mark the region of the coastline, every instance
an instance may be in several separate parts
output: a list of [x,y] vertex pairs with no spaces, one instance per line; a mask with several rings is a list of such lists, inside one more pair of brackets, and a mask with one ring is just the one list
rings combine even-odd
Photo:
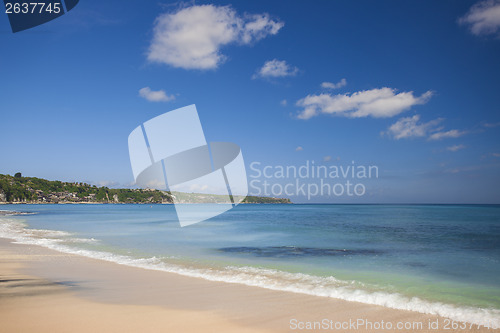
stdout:
[[[325,319],[337,324],[361,320],[372,323],[411,324],[422,323],[414,329],[378,329],[385,332],[436,332],[444,329],[446,319],[437,316],[402,310],[396,310],[374,305],[272,290],[228,283],[211,281],[164,272],[148,270],[55,251],[35,245],[14,244],[11,240],[1,238],[0,243],[0,261],[2,276],[0,287],[0,319],[8,331],[66,331],[71,324],[71,331],[88,331],[90,326],[76,324],[87,316],[93,320],[90,324],[99,331],[134,331],[138,330],[147,331],[171,330],[175,331],[254,332],[283,332],[300,331],[301,323],[306,329],[307,323],[322,323]],[[500,331],[472,325],[466,329],[448,330],[458,332],[496,332]],[[339,331],[362,332],[374,331],[364,326]],[[429,328],[429,323],[438,323],[438,329]],[[334,328],[319,328],[318,331],[332,331]],[[26,322],[26,316],[34,319]],[[72,325],[71,317],[76,320]]]
[[[213,204],[226,203],[228,198],[223,195],[196,193],[174,192],[148,188],[141,189],[135,188],[115,188],[111,189],[105,186],[99,187],[82,182],[70,182],[54,181],[33,177],[24,177],[19,173],[13,176],[0,174],[0,204],[97,204],[111,203],[124,204],[164,204],[207,203]],[[270,197],[249,196],[240,197],[241,201],[247,200],[248,203],[291,203],[290,199]]]
[[251,330],[231,322],[216,313],[186,310],[168,309],[158,306],[133,305],[98,302],[80,297],[74,290],[76,284],[68,282],[53,281],[24,273],[27,267],[26,262],[33,260],[33,256],[41,256],[45,258],[58,255],[49,253],[21,254],[20,249],[9,244],[7,240],[0,238],[0,270],[1,274],[0,287],[0,318],[3,332],[85,332],[155,332],[164,331],[185,332],[214,331],[204,326],[212,326],[217,328],[216,332],[267,332],[263,330]]
[[[61,202],[0,202],[0,205],[53,205],[76,204],[80,204],[103,205],[131,205],[129,204],[138,205],[176,205],[173,203],[167,202],[157,203],[153,202],[149,203],[141,202],[134,203],[116,202],[82,202],[65,201]],[[282,204],[291,205],[296,203],[291,202],[287,203],[267,203],[241,202],[238,204],[246,205],[250,204],[269,205],[273,205]],[[184,205],[188,204],[200,204],[193,202],[194,203],[186,202],[176,204],[180,204]],[[219,204],[219,203],[214,203],[212,204]],[[221,205],[226,203],[220,203]]]
[[73,205],[71,204],[82,205],[88,204],[91,205],[123,205],[127,204],[142,205],[175,205],[172,203],[134,203],[112,202],[79,202],[66,201],[62,202],[0,202],[0,205],[63,205],[68,204]]

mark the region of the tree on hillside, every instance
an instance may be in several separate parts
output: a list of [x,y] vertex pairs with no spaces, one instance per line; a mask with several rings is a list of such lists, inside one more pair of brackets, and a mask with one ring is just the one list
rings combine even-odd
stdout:
[[21,178],[22,176],[21,172],[17,172],[14,176],[16,178]]

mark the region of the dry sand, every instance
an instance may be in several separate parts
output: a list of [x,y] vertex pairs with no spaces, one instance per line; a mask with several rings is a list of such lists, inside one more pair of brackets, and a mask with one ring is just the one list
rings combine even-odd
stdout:
[[[434,316],[353,302],[270,290],[233,284],[214,282],[167,273],[136,268],[78,256],[64,254],[37,246],[12,244],[10,240],[0,239],[0,332],[209,332],[295,332],[299,331],[354,332],[500,332],[482,327],[473,326],[464,330],[445,330],[446,319]],[[325,327],[316,330],[306,329],[300,330],[298,325],[316,322],[348,324],[360,320],[379,326],[383,320],[385,329],[370,329],[364,324],[356,328],[338,329]],[[414,329],[396,329],[397,323],[412,325]],[[429,329],[429,322],[438,324],[438,329]],[[387,329],[389,323],[393,324],[393,329]]]

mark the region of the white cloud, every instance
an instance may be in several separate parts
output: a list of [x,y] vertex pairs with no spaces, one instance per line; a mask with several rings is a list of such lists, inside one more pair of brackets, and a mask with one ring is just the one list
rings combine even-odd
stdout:
[[267,13],[261,14],[239,16],[234,9],[229,6],[201,5],[194,5],[189,7],[181,9],[176,12],[162,14],[156,18],[154,26],[154,35],[148,50],[147,57],[149,61],[168,64],[174,67],[188,69],[199,69],[204,70],[217,68],[226,58],[219,50],[224,46],[232,43],[245,44],[250,44],[269,35],[275,35],[285,24],[271,18]]
[[295,150],[296,151],[302,151],[303,149],[303,147],[302,146],[298,146]]
[[165,91],[163,90],[154,91],[149,88],[151,87],[144,87],[139,90],[139,95],[149,101],[154,102],[164,102],[171,101],[175,99],[175,95],[167,95]]
[[500,122],[496,122],[498,123],[483,123],[483,126],[489,128],[494,128],[500,126]]
[[500,0],[487,0],[474,4],[467,14],[463,17],[459,19],[459,23],[468,25],[471,32],[475,35],[481,35],[496,34],[500,32]]
[[[438,118],[425,123],[420,123],[420,115],[413,115],[415,116],[402,118],[388,128],[387,132],[382,132],[382,134],[386,134],[397,140],[404,138],[421,137],[426,137],[430,141],[440,140],[446,138],[457,138],[469,133],[466,131],[462,131],[455,129],[443,131],[443,127],[436,127],[445,119],[441,118]],[[455,151],[466,147],[462,145],[447,147],[448,150]]]
[[426,123],[419,123],[420,117],[419,115],[413,115],[415,116],[402,118],[395,123],[390,126],[385,134],[390,136],[397,140],[404,138],[421,137],[425,137],[430,131],[436,130],[435,126],[444,120],[440,118],[430,121]]
[[496,157],[500,157],[500,153],[491,153],[492,156]]
[[466,146],[462,144],[458,144],[460,145],[455,145],[447,147],[446,149],[450,151],[455,152],[459,150],[467,148],[466,147]]
[[[462,131],[455,129],[447,131],[443,131],[443,127],[436,127],[445,119],[441,118],[437,118],[426,123],[420,123],[420,115],[417,114],[412,117],[406,117],[400,119],[389,127],[386,132],[382,132],[382,134],[386,134],[397,140],[415,137],[427,137],[428,140],[433,141],[448,138],[458,138],[468,133],[468,131]],[[451,151],[457,151],[466,147],[462,145],[457,145],[446,148]]]
[[247,16],[242,20],[245,22],[241,30],[241,40],[244,44],[248,44],[253,42],[254,40],[257,41],[264,38],[268,35],[273,35],[277,34],[280,29],[284,26],[284,23],[279,21],[275,21],[270,18],[269,14],[265,13],[266,14],[258,14]]
[[325,89],[337,89],[343,87],[347,85],[347,82],[345,78],[343,78],[338,82],[337,83],[325,82],[321,83],[321,87]]
[[431,140],[440,140],[446,138],[457,138],[467,134],[467,131],[462,131],[454,129],[453,130],[438,132],[434,133],[431,135],[430,135],[428,139]]
[[288,100],[284,99],[279,103],[283,106],[287,106],[287,101]]
[[325,156],[323,159],[323,161],[327,162],[331,160],[333,158],[330,156]]
[[253,75],[253,79],[260,77],[267,78],[275,78],[280,77],[295,76],[298,72],[298,68],[290,65],[285,62],[287,61],[274,59],[265,62],[263,66],[258,70],[256,74]]
[[387,88],[381,88],[356,92],[351,94],[343,94],[333,95],[329,94],[309,95],[304,98],[299,100],[296,104],[304,108],[298,115],[298,119],[308,119],[323,113],[355,118],[366,117],[382,118],[395,116],[415,105],[424,104],[429,100],[432,95],[431,90],[418,97],[414,96],[412,91],[397,93],[395,89]]

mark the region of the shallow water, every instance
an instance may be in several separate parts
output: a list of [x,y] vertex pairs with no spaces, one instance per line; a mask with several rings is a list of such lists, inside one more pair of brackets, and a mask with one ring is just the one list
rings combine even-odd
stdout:
[[32,215],[1,216],[0,236],[13,238],[20,242],[43,245],[60,251],[79,254],[146,268],[168,271],[213,280],[240,283],[268,288],[357,301],[441,315],[484,325],[500,325],[500,210],[500,206],[484,205],[242,205],[208,221],[182,228],[177,221],[173,205],[3,205],[0,209],[37,213]]

